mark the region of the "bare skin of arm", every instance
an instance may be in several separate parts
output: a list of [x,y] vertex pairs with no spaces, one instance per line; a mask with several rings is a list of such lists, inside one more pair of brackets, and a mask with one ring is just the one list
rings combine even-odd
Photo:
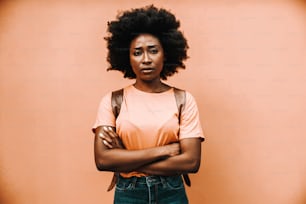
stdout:
[[[178,143],[175,143],[163,146],[140,150],[126,150],[122,144],[120,140],[118,135],[110,128],[97,127],[95,131],[95,139],[94,146],[95,160],[98,170],[103,171],[125,172],[129,172],[134,171],[146,165],[160,160],[169,157],[180,154],[180,148]],[[110,141],[108,146],[106,141]]]
[[[186,173],[196,173],[200,167],[201,155],[201,140],[198,138],[192,138],[188,139],[184,139],[180,141],[180,154],[173,154],[170,156],[159,159],[142,165],[134,170],[145,173],[152,175],[170,175]],[[121,143],[121,141],[119,137],[113,130],[109,130],[100,135],[101,139],[104,141],[104,145],[111,149],[124,148],[122,145],[117,145]],[[163,146],[165,147],[169,145]]]
[[198,170],[200,166],[201,158],[201,140],[198,138],[191,138],[187,139],[184,139],[180,141],[181,154],[161,160],[144,166],[136,170],[147,174],[156,175],[166,176],[170,175],[188,173],[196,173]]

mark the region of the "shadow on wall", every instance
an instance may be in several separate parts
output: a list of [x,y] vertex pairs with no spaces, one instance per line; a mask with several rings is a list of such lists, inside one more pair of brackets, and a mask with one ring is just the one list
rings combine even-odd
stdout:
[[301,202],[300,204],[306,204],[306,189],[304,189],[304,194],[302,195]]
[[[301,199],[301,204],[306,204],[306,177],[304,178],[303,193]],[[306,176],[306,171],[305,174]]]
[[5,3],[9,1],[6,0],[0,0],[0,6],[0,10],[3,10],[1,8],[3,8]]
[[297,0],[297,1],[301,6],[302,7],[305,9],[306,9],[306,0]]
[[[7,204],[11,203],[10,204],[14,203],[14,197],[10,191],[9,188],[10,185],[3,179],[3,177],[4,176],[0,177],[0,204]],[[2,169],[0,172],[0,176],[4,174],[3,169],[6,169],[4,167],[0,167],[0,169]]]
[[[9,185],[3,178],[4,173],[3,171],[5,168],[1,165],[3,165],[1,161],[0,162],[0,204],[3,204],[14,203],[13,199],[13,195],[10,193],[8,189]],[[1,18],[1,14],[5,13],[3,12],[6,8],[6,3],[8,3],[8,1],[6,0],[0,0],[0,16]]]

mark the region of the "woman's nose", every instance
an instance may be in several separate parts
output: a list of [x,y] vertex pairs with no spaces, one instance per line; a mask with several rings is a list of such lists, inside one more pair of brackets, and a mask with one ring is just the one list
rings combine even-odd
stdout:
[[153,62],[152,61],[152,60],[148,52],[144,52],[143,63],[146,64]]

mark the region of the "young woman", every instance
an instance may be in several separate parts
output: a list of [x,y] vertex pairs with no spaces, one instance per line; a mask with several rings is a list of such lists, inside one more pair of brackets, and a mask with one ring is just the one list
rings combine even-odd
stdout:
[[183,204],[188,202],[181,174],[198,172],[201,159],[201,143],[204,139],[199,119],[199,114],[195,100],[189,92],[185,91],[184,108],[179,111],[175,94],[175,88],[168,85],[162,81],[176,73],[178,68],[185,68],[183,61],[187,59],[187,42],[181,31],[178,30],[180,23],[173,14],[164,9],[159,9],[153,6],[142,8],[129,10],[124,12],[115,20],[108,23],[109,36],[105,38],[108,44],[108,61],[110,65],[109,70],[118,70],[122,72],[125,78],[135,79],[135,83],[123,88],[121,108],[118,116],[114,115],[112,104],[112,92],[108,93],[102,98],[95,123],[93,129],[95,133],[95,143],[94,147],[96,167],[101,171],[107,171],[118,172],[116,184],[114,203],[118,204],[155,203],[172,203]]

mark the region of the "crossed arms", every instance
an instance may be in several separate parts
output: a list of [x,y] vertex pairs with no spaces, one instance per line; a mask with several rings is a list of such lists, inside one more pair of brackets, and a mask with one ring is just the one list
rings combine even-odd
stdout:
[[125,172],[137,171],[151,175],[159,175],[163,176],[187,173],[196,173],[200,167],[201,155],[201,140],[198,138],[183,139],[179,142],[157,147],[139,150],[126,150],[121,140],[112,127],[100,126],[95,131],[94,150],[95,158],[95,162],[98,170],[102,171]]

